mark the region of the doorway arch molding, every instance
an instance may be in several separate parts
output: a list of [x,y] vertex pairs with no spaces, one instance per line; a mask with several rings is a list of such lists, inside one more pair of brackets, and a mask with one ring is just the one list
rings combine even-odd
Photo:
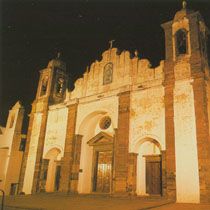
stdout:
[[44,152],[43,157],[45,159],[49,159],[49,157],[47,156],[49,156],[51,152],[56,151],[57,153],[57,157],[60,153],[61,156],[63,156],[63,148],[61,146],[57,145],[53,145],[53,146],[49,148]]
[[[157,194],[160,195],[164,195],[165,193],[164,182],[165,184],[165,151],[164,151],[160,141],[156,136],[149,135],[145,135],[140,138],[134,142],[133,147],[133,149],[134,153],[138,154],[137,157],[137,169],[136,176],[137,174],[136,181],[137,185],[136,186],[136,191],[137,195],[143,195],[141,196]],[[156,145],[154,146],[159,150],[154,150],[152,149],[152,145]],[[151,187],[154,186],[150,184],[156,181],[155,187]],[[154,174],[152,169],[151,168],[155,167],[155,172]]]
[[100,109],[95,111],[94,111],[87,114],[83,117],[82,118],[82,119],[77,121],[77,123],[76,132],[74,133],[78,134],[83,135],[83,129],[91,119],[97,118],[97,116],[102,115],[108,115],[111,119],[113,126],[113,130],[117,126],[113,118],[113,114],[109,111],[111,110],[104,109]]
[[131,148],[131,151],[135,153],[138,153],[139,147],[144,143],[147,141],[148,141],[155,144],[159,149],[160,151],[164,150],[163,145],[162,146],[158,137],[154,135],[145,135],[143,136],[142,136],[138,138],[135,140],[134,141],[134,142]]

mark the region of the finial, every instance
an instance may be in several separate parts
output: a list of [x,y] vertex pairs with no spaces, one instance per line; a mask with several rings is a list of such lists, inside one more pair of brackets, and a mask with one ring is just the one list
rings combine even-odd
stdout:
[[135,57],[138,57],[138,50],[135,50],[134,55],[135,53]]
[[187,5],[187,4],[186,0],[183,0],[182,3],[182,8],[185,9],[186,9]]
[[113,46],[113,42],[116,40],[111,40],[109,41],[110,47],[111,50]]
[[58,52],[57,54],[57,58],[58,60],[61,56],[61,52]]
[[86,67],[86,71],[88,74],[89,70],[89,66]]

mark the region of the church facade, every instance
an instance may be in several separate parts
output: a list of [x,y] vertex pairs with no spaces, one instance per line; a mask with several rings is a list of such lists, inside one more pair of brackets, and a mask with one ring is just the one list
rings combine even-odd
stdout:
[[210,72],[207,53],[207,40],[208,30],[199,12],[193,12],[184,6],[182,10],[178,11],[172,21],[162,24],[165,34],[165,60],[160,62],[158,67],[152,69],[149,60],[139,58],[137,52],[133,57],[127,50],[119,53],[117,49],[111,47],[103,53],[101,61],[95,61],[75,83],[74,91],[67,91],[68,78],[65,64],[59,57],[50,61],[47,67],[40,71],[40,77],[36,96],[33,102],[28,130],[26,148],[22,165],[19,187],[19,191],[28,194],[42,192],[65,192],[85,194],[92,193],[108,193],[113,195],[164,196],[180,202],[191,203],[210,202]]

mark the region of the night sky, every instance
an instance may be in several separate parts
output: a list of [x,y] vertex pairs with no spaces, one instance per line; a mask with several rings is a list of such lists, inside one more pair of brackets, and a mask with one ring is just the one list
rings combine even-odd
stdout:
[[[0,124],[5,126],[9,108],[10,109],[16,101],[20,99],[26,110],[24,126],[24,131],[26,131],[28,118],[27,116],[30,112],[32,102],[35,97],[39,76],[39,70],[45,68],[49,60],[56,57],[58,51],[62,52],[62,58],[67,64],[67,70],[71,79],[71,85],[85,70],[87,65],[90,65],[93,61],[101,59],[101,55],[109,46],[108,41],[115,38],[114,46],[121,50],[128,50],[133,53],[136,48],[139,52],[140,58],[148,58],[154,67],[159,65],[160,60],[164,58],[165,54],[164,41],[164,33],[159,24],[172,20],[176,12],[181,9],[181,0],[168,1],[150,0],[111,0],[86,1],[56,0],[6,0],[1,2],[1,35],[0,90]],[[199,10],[204,18],[206,24],[210,29],[210,0],[188,0],[188,7],[196,11]]]

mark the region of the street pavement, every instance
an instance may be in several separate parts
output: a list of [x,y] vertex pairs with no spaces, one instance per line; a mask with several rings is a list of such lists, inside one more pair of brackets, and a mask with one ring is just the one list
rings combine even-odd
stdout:
[[7,196],[5,200],[5,206],[4,210],[151,210],[210,210],[210,204],[178,204],[166,199],[160,198],[149,198],[135,197],[137,198],[129,197],[131,198],[125,197],[113,197],[105,195],[78,195],[56,194],[38,194],[34,195],[29,195]]

